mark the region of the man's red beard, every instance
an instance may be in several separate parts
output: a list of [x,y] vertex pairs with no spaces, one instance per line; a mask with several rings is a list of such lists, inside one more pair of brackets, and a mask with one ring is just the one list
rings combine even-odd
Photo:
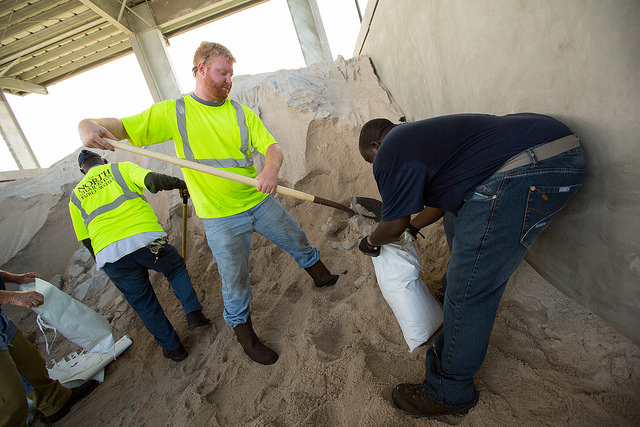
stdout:
[[224,101],[227,97],[231,89],[231,84],[227,84],[226,82],[221,84],[217,84],[213,82],[211,78],[206,78],[204,82],[209,95],[213,98],[220,101]]

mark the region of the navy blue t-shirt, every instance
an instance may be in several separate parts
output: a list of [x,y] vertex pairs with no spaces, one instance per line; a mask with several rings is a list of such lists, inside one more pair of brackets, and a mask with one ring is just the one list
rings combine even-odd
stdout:
[[374,159],[373,171],[383,201],[382,220],[389,221],[421,212],[427,206],[455,213],[459,210],[465,197],[503,165],[507,160],[526,149],[564,137],[573,133],[567,126],[548,116],[530,113],[522,113],[503,116],[479,114],[462,114],[437,117],[396,126],[384,138]]

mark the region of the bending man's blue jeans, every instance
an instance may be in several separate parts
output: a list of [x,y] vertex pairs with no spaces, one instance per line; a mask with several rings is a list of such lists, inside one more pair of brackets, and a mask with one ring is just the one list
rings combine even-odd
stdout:
[[499,303],[509,278],[522,261],[528,248],[581,185],[585,169],[584,150],[580,147],[534,164],[495,174],[480,185],[467,197],[461,210],[455,215],[445,214],[444,225],[450,247],[450,256],[445,280],[444,319],[443,329],[426,353],[426,373],[423,385],[430,398],[449,406],[463,406],[474,402],[478,396],[473,377],[483,363]]
[[192,284],[183,259],[173,245],[165,244],[164,249],[159,252],[157,261],[155,255],[146,247],[140,249],[125,256],[114,263],[106,263],[103,269],[139,316],[145,326],[154,337],[156,341],[164,350],[172,351],[180,347],[181,343],[177,334],[164,312],[149,280],[149,269],[162,273],[171,284],[175,295],[182,305],[185,314],[202,309]]
[[246,323],[250,313],[249,308],[252,295],[248,264],[251,236],[254,231],[264,236],[292,256],[300,268],[312,267],[320,258],[318,249],[310,245],[304,232],[297,223],[275,198],[270,195],[258,205],[242,213],[222,218],[204,218],[203,223],[210,248],[218,266],[218,270],[222,280],[222,293],[225,306],[223,316],[227,324],[232,327]]

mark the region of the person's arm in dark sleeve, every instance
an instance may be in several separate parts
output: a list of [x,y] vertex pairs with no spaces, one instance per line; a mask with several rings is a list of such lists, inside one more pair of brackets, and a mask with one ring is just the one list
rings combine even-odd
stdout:
[[87,248],[95,260],[95,255],[92,246],[90,237],[86,239],[82,240],[83,245]]
[[186,183],[182,179],[175,177],[163,174],[151,172],[145,176],[144,181],[145,187],[152,193],[157,193],[158,191],[165,190],[181,189],[186,188]]
[[441,209],[429,207],[425,207],[425,209],[413,218],[410,222],[407,227],[408,232],[416,239],[420,229],[431,224],[437,221],[442,217],[444,213]]

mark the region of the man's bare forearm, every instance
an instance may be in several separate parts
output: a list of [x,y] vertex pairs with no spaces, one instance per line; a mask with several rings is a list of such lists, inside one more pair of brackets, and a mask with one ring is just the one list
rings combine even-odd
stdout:
[[90,148],[98,148],[113,151],[115,150],[104,138],[117,140],[128,139],[129,136],[124,127],[121,120],[116,118],[102,118],[100,119],[83,119],[78,125],[78,131],[83,145]]
[[412,225],[418,229],[420,229],[437,221],[442,217],[444,213],[441,209],[429,207],[425,207],[423,211],[418,214],[410,221],[411,225]]

